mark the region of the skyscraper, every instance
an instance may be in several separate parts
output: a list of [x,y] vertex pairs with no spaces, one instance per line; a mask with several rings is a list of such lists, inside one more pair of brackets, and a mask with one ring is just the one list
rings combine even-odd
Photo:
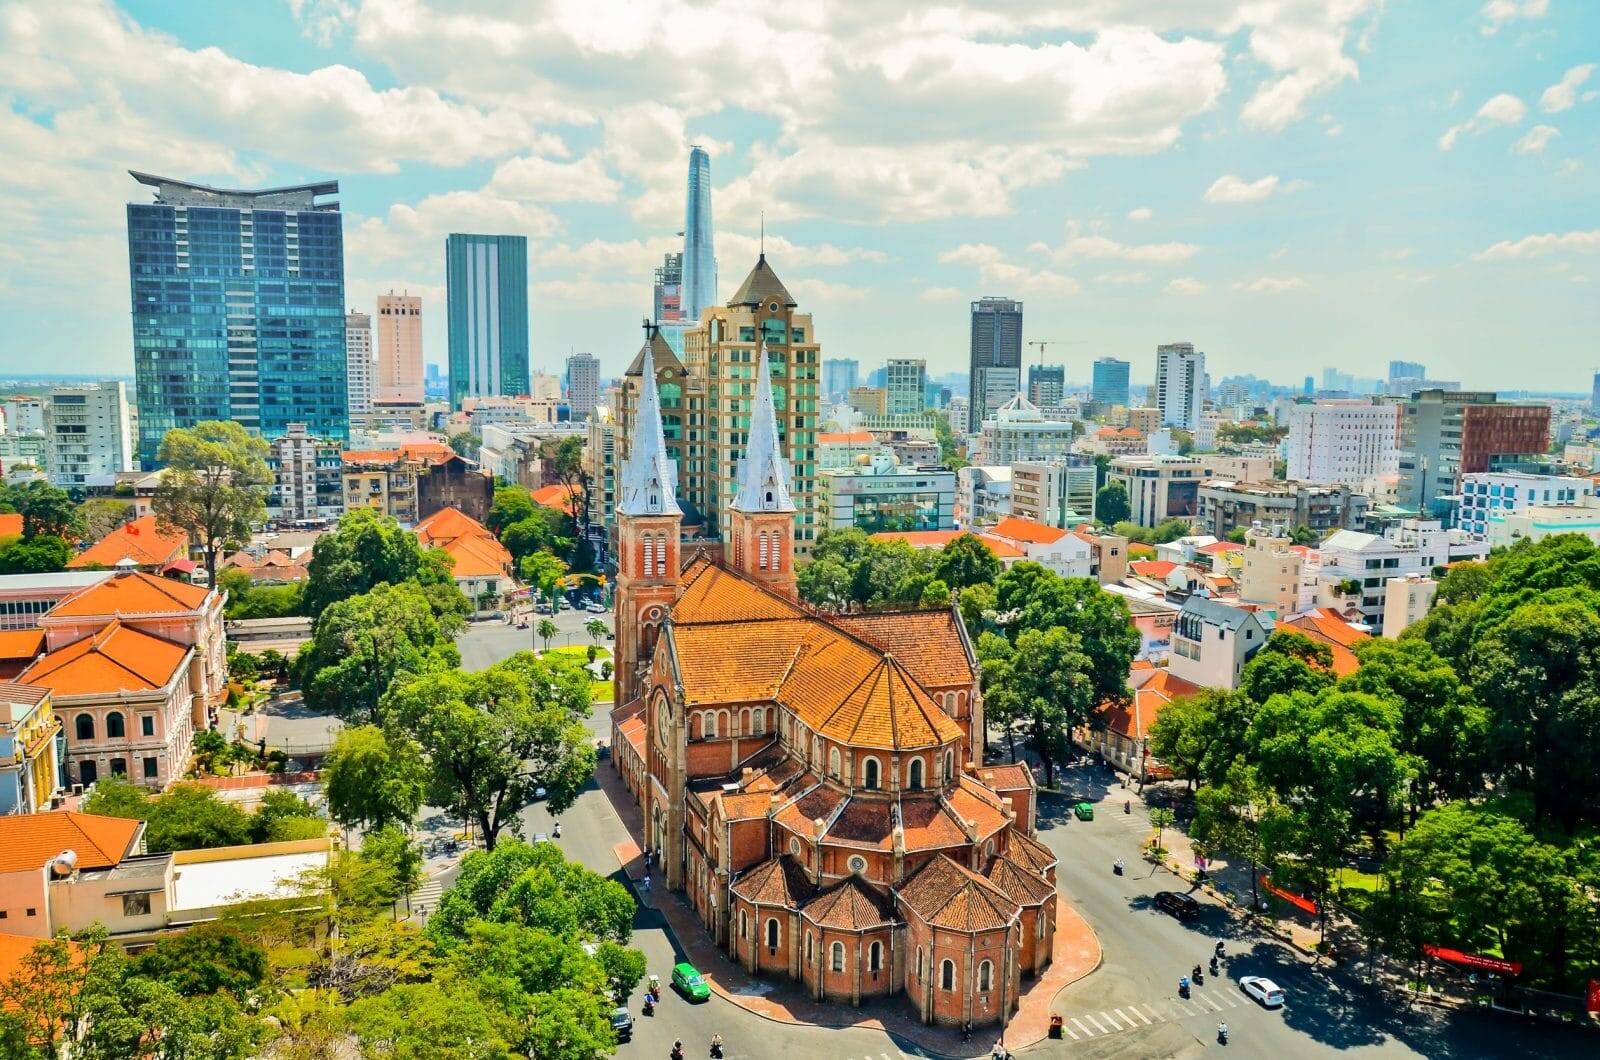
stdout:
[[529,390],[529,323],[527,297],[527,240],[524,236],[450,233],[446,242],[447,318],[451,404],[457,409],[466,396],[526,395]]
[[1129,362],[1107,357],[1095,360],[1093,368],[1091,395],[1095,402],[1105,405],[1119,405],[1125,407],[1129,405],[1129,380],[1130,366]]
[[1065,392],[1065,366],[1030,365],[1028,369],[1028,378],[1027,394],[1029,401],[1037,406],[1053,408],[1062,405]]
[[926,361],[922,359],[889,359],[886,368],[885,382],[887,411],[890,415],[921,413],[926,407]]
[[346,314],[345,323],[348,408],[351,415],[371,412],[375,377],[371,317],[365,313],[351,311]]
[[1206,386],[1205,353],[1196,351],[1192,343],[1172,343],[1157,346],[1156,399],[1163,425],[1193,431],[1197,425],[1205,399]]
[[1600,371],[1596,371],[1593,376],[1590,406],[1591,411],[1595,411],[1600,412]]
[[989,296],[971,304],[970,375],[970,405],[968,429],[974,433],[981,429],[982,420],[1021,392],[1021,344],[1023,303],[1006,298]]
[[1468,392],[1427,389],[1416,393],[1401,405],[1398,497],[1401,506],[1419,511],[1424,518],[1439,518],[1448,514],[1451,496],[1460,492],[1462,474],[1494,470],[1509,462],[1531,462],[1546,452],[1551,411],[1550,405],[1500,403],[1496,392]]
[[1399,360],[1389,361],[1388,377],[1390,381],[1405,379],[1415,379],[1420,380],[1426,378],[1426,368],[1422,363]]
[[306,422],[318,435],[339,440],[348,438],[342,219],[337,202],[318,200],[338,193],[337,181],[252,191],[222,189],[131,171],[133,179],[155,189],[155,202],[127,204],[132,323],[140,463],[152,469],[166,430],[210,420],[231,420],[268,439],[286,433],[290,422]]
[[833,358],[822,363],[823,384],[822,388],[824,397],[835,402],[842,402],[846,400],[848,393],[858,385],[859,377],[858,360],[845,358]]
[[717,282],[713,235],[711,195],[710,156],[698,146],[693,146],[689,156],[684,244],[681,266],[682,288],[681,302],[682,314],[692,326],[698,323],[702,310],[717,303]]
[[584,422],[591,416],[599,402],[599,359],[589,353],[576,353],[568,357],[566,364],[568,403],[572,422]]
[[421,300],[419,296],[397,295],[392,292],[377,298],[376,372],[372,400],[378,404],[421,404],[424,400],[424,367]]
[[682,287],[683,283],[683,253],[666,253],[662,265],[655,269],[653,289],[653,320],[659,323],[683,319]]

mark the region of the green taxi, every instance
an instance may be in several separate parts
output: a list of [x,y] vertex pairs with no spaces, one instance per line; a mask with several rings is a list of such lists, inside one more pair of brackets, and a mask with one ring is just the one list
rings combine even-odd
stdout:
[[690,964],[685,962],[677,964],[673,967],[670,980],[672,987],[689,1000],[697,1002],[710,1000],[710,989],[696,968]]

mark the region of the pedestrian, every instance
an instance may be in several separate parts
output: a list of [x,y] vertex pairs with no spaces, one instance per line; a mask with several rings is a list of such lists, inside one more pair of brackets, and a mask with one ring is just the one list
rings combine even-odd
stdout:
[[651,877],[648,872],[643,876],[642,889],[646,894],[650,891],[651,883]]

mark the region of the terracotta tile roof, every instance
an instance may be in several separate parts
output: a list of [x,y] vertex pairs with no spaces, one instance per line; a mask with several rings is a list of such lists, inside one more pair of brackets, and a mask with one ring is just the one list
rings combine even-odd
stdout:
[[850,876],[824,890],[805,903],[801,910],[802,916],[821,927],[853,931],[869,930],[889,926],[895,923],[893,909],[888,899],[858,877]]
[[982,766],[977,772],[978,778],[994,791],[1003,792],[1035,787],[1030,766],[1023,762]]
[[831,823],[825,837],[828,842],[885,850],[892,849],[891,805],[884,801],[853,798]]
[[398,453],[403,459],[431,463],[440,463],[448,461],[458,456],[449,445],[439,442],[414,442],[402,444],[398,448]]
[[1370,635],[1354,628],[1332,608],[1318,608],[1286,618],[1280,625],[1329,647],[1332,655],[1332,672],[1341,678],[1357,671],[1360,664],[1354,650],[1355,646],[1370,639]]
[[855,746],[877,748],[921,748],[961,740],[963,731],[944,713],[892,655],[879,656],[857,680],[860,665],[872,655],[860,644],[834,634],[832,641],[800,656],[781,687],[778,699],[826,738]]
[[787,854],[764,862],[745,871],[731,886],[734,895],[756,904],[782,906],[794,909],[811,897],[815,889],[803,868]]
[[954,530],[935,530],[933,531],[879,532],[870,535],[872,539],[882,541],[904,541],[915,549],[942,548],[961,535],[964,531]]
[[157,567],[186,556],[188,548],[187,534],[160,530],[155,515],[147,515],[118,528],[72,559],[68,564],[69,569],[92,567],[112,568],[127,558],[140,567]]
[[129,616],[200,611],[212,592],[207,587],[173,579],[157,577],[141,571],[121,572],[77,591],[62,600],[49,614],[49,618],[82,618],[118,615]]
[[113,620],[98,632],[50,653],[22,672],[17,680],[21,683],[50,688],[57,696],[112,695],[121,692],[146,692],[161,689],[178,674],[190,653],[189,648],[123,625],[119,620]]
[[1055,889],[1049,882],[1032,870],[1004,856],[998,856],[992,860],[985,874],[987,879],[1015,901],[1024,906],[1042,904],[1055,894]]
[[645,721],[643,716],[636,716],[619,723],[618,728],[619,733],[635,750],[642,758],[645,751]]
[[397,450],[346,450],[341,454],[342,464],[347,465],[365,465],[380,464],[385,465],[398,462],[400,454]]
[[536,505],[569,514],[575,511],[582,496],[582,490],[560,483],[556,483],[530,492],[530,500]]
[[870,432],[863,430],[859,431],[837,432],[825,432],[817,434],[817,445],[840,444],[873,444],[876,440]]
[[1096,432],[1096,438],[1136,438],[1141,439],[1145,437],[1144,433],[1133,427],[1116,428],[1112,427],[1103,427]]
[[44,651],[45,637],[42,629],[0,630],[0,660],[32,660]]
[[1210,555],[1238,551],[1243,551],[1244,545],[1229,541],[1216,541],[1196,549],[1196,553]]
[[1000,560],[1026,558],[1026,552],[1018,548],[1009,541],[985,533],[977,535],[980,541],[987,545],[995,556]]
[[[798,799],[787,804],[774,816],[774,820],[809,840],[814,836],[813,823],[816,819],[828,820],[836,807],[845,800],[846,796],[836,789],[826,786],[817,786]],[[815,778],[807,774],[807,779],[815,784]]]
[[[21,971],[24,960],[30,955],[34,948],[46,940],[37,937],[8,934],[0,934],[0,982],[7,982]],[[81,958],[81,945],[76,942],[67,942],[74,962]],[[6,1009],[14,1009],[18,1007],[16,1001],[7,1001]]]
[[956,617],[949,608],[935,610],[870,612],[836,616],[833,623],[903,661],[914,678],[926,688],[940,688],[952,685],[970,685],[976,676],[966,651]]
[[38,869],[66,850],[75,851],[79,870],[112,867],[134,852],[135,841],[143,826],[140,820],[86,814],[69,811],[52,811],[39,813],[0,816],[0,873]]
[[902,797],[900,811],[906,851],[919,851],[943,849],[965,846],[970,842],[959,823],[946,809],[935,794],[924,797]]
[[934,858],[899,889],[899,899],[931,926],[966,932],[993,930],[1009,926],[1020,910],[1020,905],[995,884],[959,865],[943,854]]
[[1034,838],[1014,828],[1008,836],[1009,843],[1006,856],[1031,871],[1043,875],[1056,865],[1058,860],[1054,852]]
[[1013,541],[1020,541],[1035,544],[1053,544],[1069,534],[1066,530],[1049,526],[1032,520],[1013,516],[1004,518],[989,530],[990,534]]
[[1149,728],[1164,709],[1178,699],[1199,692],[1201,687],[1173,675],[1165,667],[1148,671],[1139,671],[1130,675],[1130,682],[1136,686],[1128,702],[1123,704],[1104,704],[1095,711],[1095,720],[1110,731],[1131,739],[1144,739],[1148,734]]
[[1155,560],[1137,560],[1129,563],[1127,568],[1134,574],[1163,582],[1179,566],[1171,561]]
[[[975,826],[977,837],[980,842],[1005,829],[1009,823],[999,802],[999,797],[992,792],[986,792],[981,796],[968,788],[965,782],[952,789],[945,796],[950,809]],[[970,782],[977,788],[976,782]]]
[[260,565],[260,561],[245,551],[237,551],[225,557],[220,565],[222,570],[235,569],[248,571],[253,570]]
[[20,536],[23,532],[23,516],[19,513],[0,513],[0,538]]
[[739,794],[723,793],[720,798],[721,813],[725,820],[745,820],[765,817],[772,804],[770,794],[765,792],[748,792]]
[[672,609],[673,624],[680,627],[696,623],[731,622],[757,619],[810,618],[809,613],[798,605],[758,586],[721,567],[704,560],[697,560],[686,570],[679,596]]
[[444,507],[417,524],[414,531],[423,547],[437,547],[461,537],[486,537],[493,538],[493,534],[481,523],[454,507]]
[[479,578],[509,575],[514,561],[511,553],[497,540],[492,537],[476,537],[464,536],[453,539],[442,547],[454,560],[452,575],[456,578],[474,577]]

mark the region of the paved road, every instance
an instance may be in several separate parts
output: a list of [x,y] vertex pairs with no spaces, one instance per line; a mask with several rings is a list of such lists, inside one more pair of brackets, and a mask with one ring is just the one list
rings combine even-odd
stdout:
[[[538,622],[551,616],[531,615],[530,629],[522,630],[501,620],[475,622],[456,640],[462,655],[462,666],[468,670],[481,670],[517,651],[543,647],[534,632]],[[585,623],[598,618],[611,627],[614,617],[611,611],[600,614],[578,611],[568,608],[558,613],[553,619],[561,632],[549,642],[551,647],[586,646],[593,642],[584,630]],[[610,641],[601,640],[602,645],[610,648]]]

